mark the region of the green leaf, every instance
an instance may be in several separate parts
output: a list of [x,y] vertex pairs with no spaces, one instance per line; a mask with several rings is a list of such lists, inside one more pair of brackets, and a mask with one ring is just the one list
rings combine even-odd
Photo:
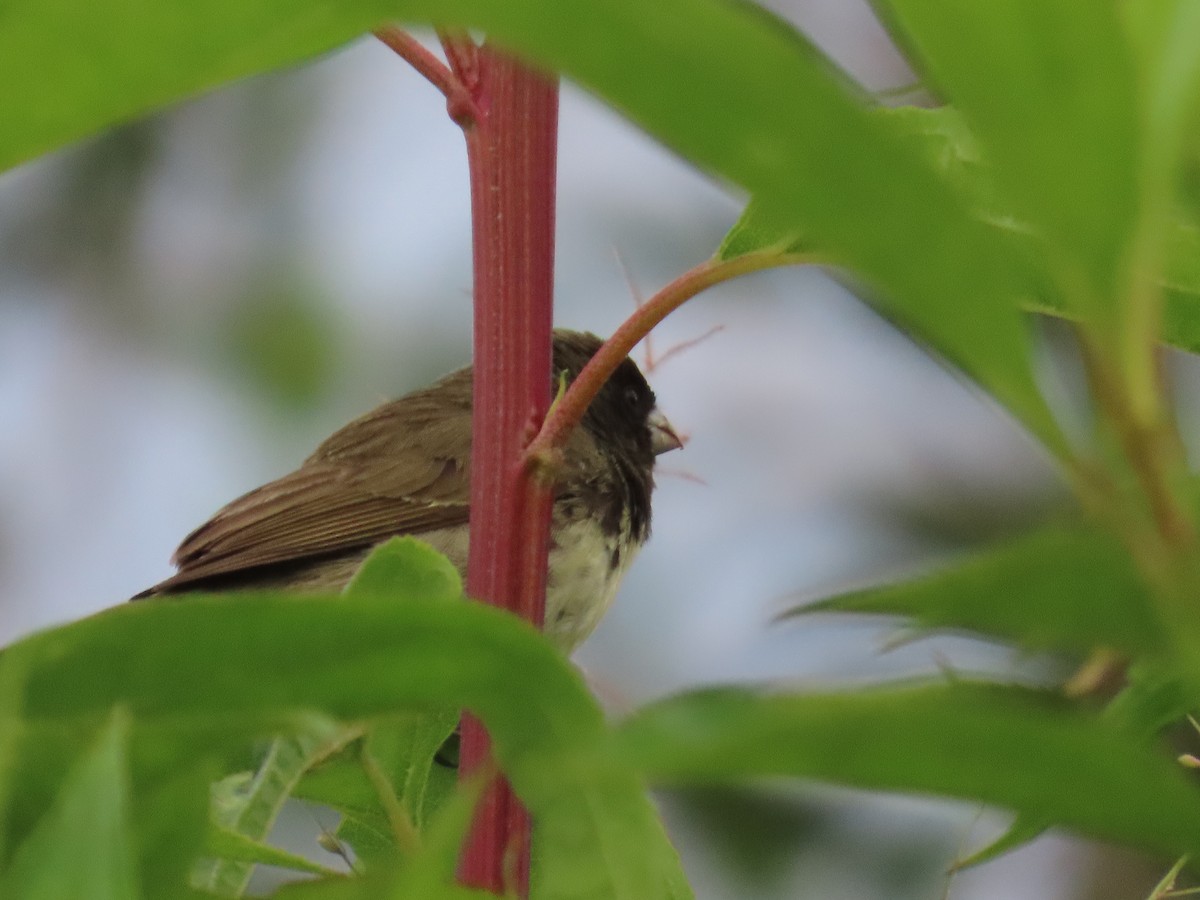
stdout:
[[1173,762],[1147,748],[1138,737],[1077,712],[1057,697],[1019,688],[961,683],[921,684],[825,695],[766,695],[734,690],[702,692],[666,700],[635,715],[622,728],[620,745],[653,783],[704,784],[781,775],[821,779],[854,786],[973,799],[1095,836],[1176,856],[1200,850],[1200,792]]
[[1193,353],[1200,353],[1200,229],[1193,223],[1176,220],[1167,234],[1165,253],[1167,258],[1165,278],[1165,300],[1163,330],[1163,338],[1170,344]]
[[363,877],[332,879],[286,885],[271,895],[274,900],[494,900],[495,895],[490,892],[474,890],[458,886],[446,886],[418,894],[409,892],[404,881],[406,875],[401,871],[371,873]]
[[433,896],[439,891],[453,885],[462,847],[470,828],[474,811],[486,785],[484,781],[476,778],[466,781],[450,794],[425,833],[421,852],[408,860],[402,869],[393,890],[401,896],[422,897]]
[[227,860],[235,860],[250,864],[261,864],[277,866],[311,874],[322,875],[340,876],[340,872],[321,865],[301,856],[255,840],[231,830],[215,825],[209,833],[206,845],[206,853]]
[[837,596],[792,610],[792,615],[819,612],[864,613],[907,617],[924,628],[961,629],[1014,641],[1033,649],[1064,649],[1086,651],[1101,645],[1136,655],[1162,650],[1166,643],[1147,591],[1126,551],[1112,538],[1095,528],[1081,525],[1050,525],[921,577]]
[[83,4],[42,3],[37,0],[9,0],[0,16],[0,99],[0,170],[112,124],[126,121],[164,105],[234,79],[287,66],[332,49],[371,29],[398,9],[398,4],[384,0],[349,0],[333,4],[318,0],[264,0],[255,3],[209,0],[175,4],[141,0],[98,0]]
[[58,900],[70,897],[86,897],[90,900],[133,900],[141,895],[136,870],[137,845],[131,821],[129,765],[128,761],[129,717],[119,712],[112,717],[93,746],[79,760],[64,781],[57,796],[32,833],[16,850],[11,863],[0,882],[0,896],[37,900]]
[[[335,752],[360,735],[361,730],[337,726],[315,716],[312,725],[301,732],[273,739],[255,774],[247,780],[240,775],[219,783],[213,797],[213,820],[218,832],[242,838],[248,846],[258,846],[268,835],[280,811],[305,772],[319,760]],[[199,888],[224,896],[241,896],[251,876],[254,862],[264,861],[248,857],[244,853],[233,856],[218,855],[200,863],[191,882]]]
[[21,707],[26,671],[10,656],[0,656],[0,869],[9,856],[9,824],[10,797],[15,787],[14,780],[16,773],[24,727]]
[[1043,818],[1026,817],[1022,816],[1017,818],[1003,834],[982,848],[961,859],[956,859],[952,867],[952,871],[960,871],[989,862],[1025,845],[1045,833],[1048,826]]
[[[929,109],[912,107],[880,108],[875,114],[927,159],[929,163],[971,197],[977,216],[991,227],[1007,231],[1015,239],[1027,244],[1028,255],[1037,255],[1039,237],[1033,233],[1033,225],[1019,219],[1011,198],[1006,197],[995,184],[995,176],[960,113],[951,106]],[[1166,224],[1162,250],[1165,262],[1159,283],[1165,294],[1161,341],[1189,352],[1200,353],[1200,227],[1181,213],[1174,214]],[[739,224],[725,239],[737,254],[758,248],[753,242],[767,244],[782,238],[764,231],[751,203]],[[1076,320],[1084,318],[1079,311],[1066,308],[1061,297],[1048,288],[1035,292],[1023,302],[1026,310]],[[806,249],[800,234],[792,233],[788,249]]]
[[1197,136],[1195,121],[1200,98],[1200,7],[1188,0],[1159,0],[1159,2],[1122,4],[1118,7],[1142,75],[1135,84],[1142,91],[1141,106],[1145,111],[1140,126],[1145,170],[1151,187],[1155,194],[1171,190],[1189,140],[1194,143]]
[[1200,694],[1178,673],[1157,661],[1151,662],[1143,661],[1130,666],[1127,676],[1127,684],[1105,709],[1105,718],[1133,735],[1150,738],[1191,714],[1200,707]]
[[387,597],[397,602],[403,602],[411,598],[448,601],[463,599],[461,578],[457,570],[449,560],[425,542],[413,537],[393,537],[374,548],[345,589],[344,594],[352,600],[368,597]]
[[1013,0],[1003,3],[965,3],[949,9],[919,0],[880,0],[879,5],[916,64],[965,117],[1021,218],[1030,222],[1047,240],[1058,283],[1072,307],[1084,312],[1108,310],[1124,295],[1124,252],[1138,215],[1139,107],[1135,87],[1138,75],[1114,4],[1075,2],[1071,0]]
[[[976,218],[990,225],[1002,224],[1011,229],[1014,225],[1011,209],[1006,209],[995,188],[992,172],[982,160],[977,143],[960,115],[951,106],[937,108],[907,107],[878,107],[870,111],[871,117],[913,150],[935,171],[945,178],[967,199]],[[782,223],[782,230],[777,230],[763,213],[761,202],[752,199],[722,242],[716,254],[717,259],[726,260],[752,252],[773,251],[781,254],[808,253],[819,261],[812,237],[802,232],[794,222]]]
[[314,408],[330,386],[342,362],[341,320],[337,316],[335,302],[316,295],[312,287],[296,284],[293,276],[286,284],[275,281],[257,284],[246,290],[223,328],[223,362],[236,368],[247,386],[261,391],[272,404],[296,412]]
[[498,761],[541,826],[542,879],[553,897],[644,898],[674,887],[676,896],[686,896],[677,859],[635,772],[600,752],[606,735],[604,718],[576,670],[535,630],[509,614],[474,603],[446,603],[444,599],[318,596],[263,592],[131,604],[23,641],[5,650],[29,670],[23,705],[28,721],[64,726],[93,721],[120,701],[138,722],[194,731],[212,730],[217,736],[273,734],[317,711],[351,721],[407,710],[472,709],[487,723]]
[[413,824],[419,829],[423,827],[428,817],[438,806],[441,796],[431,797],[427,796],[432,783],[438,783],[437,778],[431,778],[435,765],[435,756],[456,729],[459,719],[458,710],[444,710],[417,717],[377,724],[368,737],[365,749],[380,766]]
[[804,235],[793,225],[785,225],[782,231],[776,230],[773,223],[763,215],[760,204],[752,199],[744,209],[738,220],[723,239],[715,255],[718,260],[729,260],[753,252],[773,250],[779,254],[801,253],[811,248]]

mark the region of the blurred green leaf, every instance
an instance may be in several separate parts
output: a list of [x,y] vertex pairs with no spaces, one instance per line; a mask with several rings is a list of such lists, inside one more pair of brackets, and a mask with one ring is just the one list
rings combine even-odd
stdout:
[[[902,107],[880,107],[870,110],[871,117],[914,151],[956,188],[969,203],[974,215],[982,222],[1015,228],[1012,212],[997,195],[991,171],[983,161],[976,141],[959,113],[951,107],[926,108],[906,106]],[[764,214],[761,202],[752,199],[720,245],[715,257],[725,260],[749,253],[773,250],[781,254],[813,252],[814,241],[793,222],[782,223],[782,230],[777,230]]]
[[960,629],[1013,641],[1032,649],[1064,649],[1086,651],[1101,646],[1137,654],[1163,650],[1166,643],[1146,589],[1126,551],[1114,539],[1095,528],[1082,525],[1050,525],[923,576],[834,597],[790,610],[791,614],[831,612],[904,616],[923,628]]
[[287,66],[332,49],[364,33],[397,11],[399,4],[385,0],[354,0],[333,4],[311,0],[267,0],[249,4],[218,0],[173,4],[141,0],[100,0],[84,4],[41,3],[36,0],[9,0],[0,16],[0,110],[0,170],[90,133],[234,79]]
[[1172,761],[1146,747],[1140,739],[1080,713],[1056,697],[1020,688],[961,683],[887,687],[826,695],[770,695],[734,690],[701,692],[669,699],[636,714],[620,730],[623,750],[653,783],[702,784],[784,775],[825,780],[861,787],[943,795],[976,800],[1103,838],[1173,855],[1194,853],[1200,845],[1200,793]]
[[289,409],[302,409],[314,405],[329,386],[340,362],[339,318],[330,304],[312,296],[302,288],[265,286],[254,290],[236,306],[226,326],[225,342],[230,363],[241,372],[248,382],[278,404]]
[[[1134,84],[1142,92],[1141,107],[1146,111],[1139,126],[1144,165],[1142,190],[1158,195],[1170,190],[1181,161],[1186,156],[1186,143],[1197,138],[1195,121],[1200,100],[1200,8],[1188,0],[1158,0],[1158,2],[1122,4],[1116,9],[1123,21],[1142,76]],[[1151,200],[1161,203],[1165,197],[1152,195]]]
[[879,0],[878,5],[896,37],[911,49],[910,57],[966,119],[1020,216],[1045,236],[1057,283],[1073,307],[1085,313],[1108,310],[1124,296],[1126,248],[1138,216],[1139,108],[1135,87],[1138,75],[1114,4],[1074,2],[1070,0],[1014,0],[1010,2],[960,4],[951,9],[913,0]]
[[77,897],[92,900],[131,900],[143,896],[136,873],[137,842],[131,821],[130,782],[128,755],[129,724],[127,715],[115,713],[91,748],[81,757],[64,780],[56,798],[33,831],[15,851],[11,864],[0,879],[0,896],[34,900],[58,900]]
[[1027,844],[1047,831],[1048,824],[1043,817],[1019,816],[1003,834],[980,849],[963,858],[955,860],[952,870],[958,871],[978,866],[998,858],[1003,855]]
[[[978,217],[994,228],[1008,231],[1013,237],[1028,244],[1026,252],[1036,255],[1040,239],[1029,222],[1020,220],[1012,201],[998,191],[993,173],[959,112],[952,107],[946,106],[930,109],[904,107],[879,109],[875,113],[972,199]],[[1165,294],[1161,341],[1187,351],[1200,354],[1200,227],[1180,212],[1167,221],[1163,241],[1164,269],[1160,282]],[[1029,310],[1059,317],[1081,318],[1079,311],[1066,309],[1061,297],[1048,288],[1026,297],[1023,305]],[[748,208],[746,215],[748,235],[742,238],[735,229],[727,239],[743,241],[779,239],[761,231],[756,215]],[[799,235],[792,235],[795,249],[805,247]],[[744,253],[740,243],[733,248]]]
[[2,869],[9,856],[11,798],[14,787],[24,727],[21,704],[24,688],[25,669],[9,656],[0,655],[0,869]]
[[358,878],[325,879],[320,881],[292,884],[283,887],[270,896],[278,900],[494,900],[495,895],[490,892],[474,890],[458,886],[443,886],[436,888],[421,887],[426,893],[412,893],[407,888],[403,869],[398,871],[374,873]]
[[[227,860],[236,860],[244,863],[272,865],[310,874],[339,876],[341,873],[314,862],[307,858],[255,840],[225,828],[214,826],[209,833],[205,851],[212,856]],[[241,894],[230,894],[237,897]]]
[[772,250],[781,254],[800,253],[811,248],[803,235],[795,226],[785,225],[782,231],[775,230],[775,224],[765,217],[761,209],[761,204],[752,199],[744,209],[738,220],[723,239],[715,255],[718,260],[728,260],[753,252]]
[[498,760],[541,826],[542,878],[552,896],[642,898],[682,884],[678,862],[636,774],[598,751],[606,732],[602,715],[576,671],[539,633],[510,615],[477,604],[413,598],[400,603],[378,597],[306,597],[268,592],[132,604],[25,640],[4,651],[30,670],[23,702],[30,722],[83,723],[93,721],[120,701],[138,722],[167,723],[178,729],[212,729],[219,735],[262,735],[285,731],[315,710],[350,721],[408,709],[470,708],[488,724]]
[[1200,707],[1200,695],[1191,690],[1181,676],[1157,660],[1139,662],[1130,666],[1126,676],[1127,684],[1105,709],[1104,716],[1110,721],[1134,735],[1150,738],[1193,713]]

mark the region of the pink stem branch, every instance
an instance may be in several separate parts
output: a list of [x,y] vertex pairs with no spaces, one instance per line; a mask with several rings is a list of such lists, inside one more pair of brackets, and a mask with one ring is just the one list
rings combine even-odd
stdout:
[[557,464],[558,455],[601,387],[638,342],[669,314],[690,299],[709,287],[750,272],[816,261],[810,256],[765,251],[745,254],[728,260],[709,259],[681,275],[640,306],[613,334],[593,357],[550,411],[539,432],[526,449],[524,461],[541,480],[552,480]]
[[458,74],[440,60],[411,35],[396,26],[383,26],[374,32],[375,36],[395,52],[439,90],[446,99],[448,114],[452,120],[466,130],[479,120],[479,112],[470,88]]

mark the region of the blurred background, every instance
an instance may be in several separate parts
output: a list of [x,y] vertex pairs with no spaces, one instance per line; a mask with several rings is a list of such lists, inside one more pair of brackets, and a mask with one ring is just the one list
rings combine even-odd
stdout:
[[[235,496],[296,466],[323,437],[354,416],[468,361],[470,342],[470,229],[465,152],[439,94],[381,45],[367,39],[303,68],[234,85],[0,176],[0,636],[3,641],[113,605],[170,573],[169,556],[182,536]],[[651,371],[661,407],[692,441],[660,466],[654,533],[608,619],[576,657],[615,712],[682,688],[717,682],[770,680],[810,688],[948,668],[1044,678],[1045,663],[960,638],[897,642],[894,624],[818,617],[777,620],[779,613],[810,598],[930,566],[1033,521],[1065,496],[1047,459],[1005,415],[821,271],[800,269],[749,277],[699,297],[656,330],[653,355],[719,327],[720,332]],[[701,900],[732,898],[1143,898],[1162,872],[1123,851],[1054,834],[982,868],[947,876],[952,861],[1001,833],[1008,817],[970,804],[868,794],[820,786],[756,784],[741,789],[666,794],[661,801]],[[562,95],[557,270],[559,324],[609,334],[644,296],[712,254],[745,198],[704,176],[568,83]],[[864,2],[783,0],[772,8],[796,23],[869,91],[908,85],[914,80]],[[318,815],[293,810],[289,828],[316,833]]]

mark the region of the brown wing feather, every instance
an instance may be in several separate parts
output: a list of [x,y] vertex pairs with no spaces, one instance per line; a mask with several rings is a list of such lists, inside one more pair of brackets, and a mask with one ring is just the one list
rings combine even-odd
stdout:
[[[173,558],[179,573],[145,593],[169,592],[202,580],[274,564],[291,562],[363,547],[399,534],[417,533],[465,524],[469,516],[470,375],[461,371],[426,389],[379,407],[328,438],[300,468],[231,502],[182,541]],[[436,402],[428,395],[442,387]]]

